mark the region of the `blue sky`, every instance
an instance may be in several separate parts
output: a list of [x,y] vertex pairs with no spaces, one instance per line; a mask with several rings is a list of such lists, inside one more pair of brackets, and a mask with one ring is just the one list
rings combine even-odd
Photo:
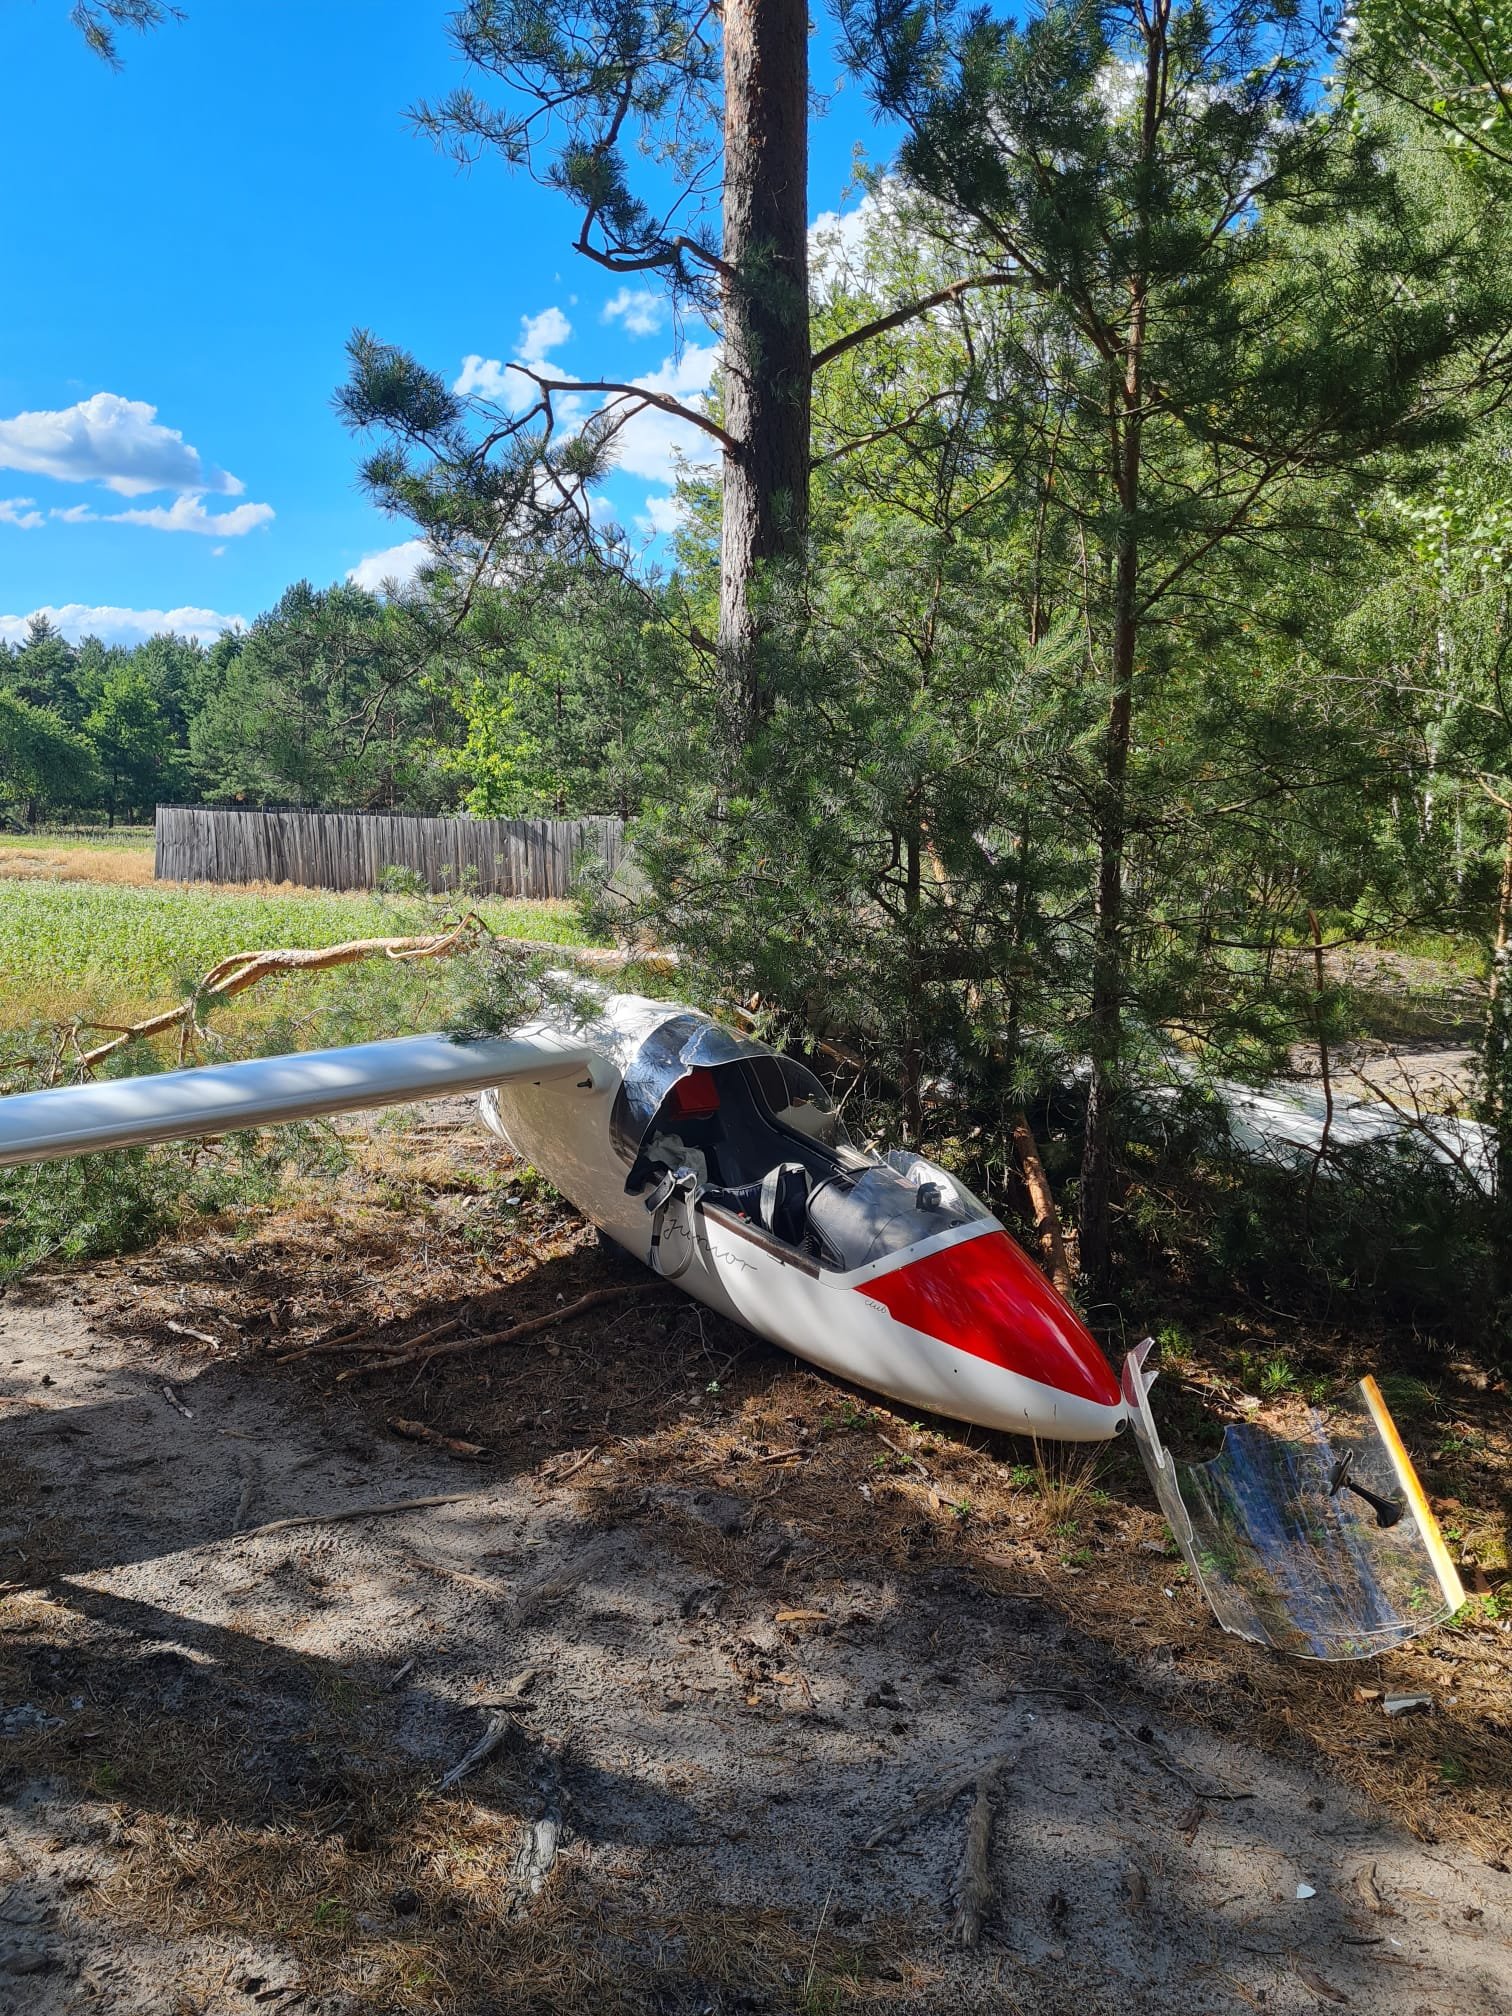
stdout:
[[[672,328],[654,287],[606,274],[570,252],[575,215],[564,202],[490,161],[460,172],[406,126],[405,107],[463,80],[445,37],[446,0],[186,0],[187,20],[123,44],[125,70],[113,75],[69,28],[67,0],[0,0],[0,74],[6,79],[7,178],[0,227],[8,285],[0,312],[0,636],[17,637],[36,608],[59,611],[65,629],[133,640],[162,624],[210,634],[227,618],[255,618],[293,580],[379,579],[410,530],[369,505],[354,480],[359,449],[331,409],[349,331],[363,324],[448,375],[487,388],[510,358],[545,357],[565,375],[643,378],[686,393],[708,380],[708,332]],[[855,144],[881,145],[859,92],[840,89],[812,135],[810,214],[846,207]],[[633,427],[607,496],[627,526],[664,524],[673,430],[651,417]],[[833,59],[815,43],[815,86],[835,84]]]

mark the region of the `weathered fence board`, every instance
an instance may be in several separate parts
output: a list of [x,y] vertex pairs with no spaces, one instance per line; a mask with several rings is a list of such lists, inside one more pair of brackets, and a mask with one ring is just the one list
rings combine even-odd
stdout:
[[389,868],[412,869],[431,892],[469,891],[523,898],[565,897],[585,859],[600,858],[617,867],[623,852],[623,822],[611,816],[568,820],[510,820],[427,817],[404,814],[159,806],[156,813],[155,872],[158,879],[231,883],[269,881],[340,890],[375,888]]

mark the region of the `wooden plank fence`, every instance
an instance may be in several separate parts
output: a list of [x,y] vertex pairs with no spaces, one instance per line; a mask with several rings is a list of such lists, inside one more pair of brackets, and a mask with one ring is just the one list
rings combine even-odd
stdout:
[[623,822],[617,818],[511,820],[413,816],[403,814],[158,806],[155,825],[155,873],[158,879],[228,883],[267,881],[338,890],[374,889],[390,867],[415,871],[426,888],[437,893],[464,891],[537,899],[568,896],[583,860],[599,857],[616,867],[624,853]]

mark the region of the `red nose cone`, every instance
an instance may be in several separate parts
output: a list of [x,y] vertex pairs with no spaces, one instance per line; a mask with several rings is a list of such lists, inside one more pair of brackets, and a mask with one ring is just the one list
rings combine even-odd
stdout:
[[866,1282],[860,1292],[885,1305],[895,1319],[967,1353],[1066,1394],[1112,1408],[1121,1404],[1120,1387],[1100,1348],[1073,1311],[1006,1233],[998,1230],[943,1248]]

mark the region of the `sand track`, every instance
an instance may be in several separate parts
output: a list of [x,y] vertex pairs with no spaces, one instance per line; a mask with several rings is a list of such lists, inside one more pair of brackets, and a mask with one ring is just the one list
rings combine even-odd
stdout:
[[[607,1488],[592,1458],[561,1483],[527,1454],[474,1468],[376,1433],[349,1388],[325,1399],[295,1373],[136,1336],[118,1308],[109,1330],[75,1304],[76,1282],[0,1302],[0,1581],[17,1585],[0,1604],[0,2012],[477,2009],[1052,2011],[1370,2010],[1373,2016],[1492,2016],[1512,1999],[1512,1878],[1459,1849],[1422,1846],[1333,1781],[1185,1723],[1169,1692],[1041,1600],[1004,1596],[952,1563],[903,1575],[788,1524],[760,1467],[739,1490],[705,1489],[675,1475]],[[997,1768],[986,1937],[973,1953],[950,1942],[976,1766]],[[406,1514],[249,1536],[237,1525],[454,1491],[462,1500]],[[501,1715],[504,1740],[455,1792],[437,1781]],[[561,1849],[534,1897],[529,1870],[557,1838]]]

